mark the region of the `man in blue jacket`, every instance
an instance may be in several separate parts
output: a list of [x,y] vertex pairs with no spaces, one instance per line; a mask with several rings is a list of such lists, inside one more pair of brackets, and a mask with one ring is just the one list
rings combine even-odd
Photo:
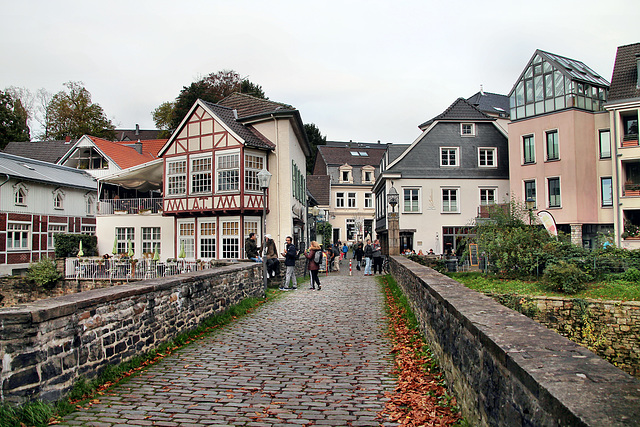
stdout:
[[[285,282],[283,286],[279,288],[282,291],[286,291],[294,289],[297,289],[297,282],[295,272],[295,263],[297,256],[297,249],[295,245],[293,245],[291,236],[287,236],[285,250],[281,255],[285,257],[286,277]],[[289,286],[291,281],[293,285],[292,287]]]

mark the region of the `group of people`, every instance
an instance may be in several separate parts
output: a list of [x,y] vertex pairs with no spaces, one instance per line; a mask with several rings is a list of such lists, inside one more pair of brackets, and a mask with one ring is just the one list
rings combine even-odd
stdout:
[[[294,244],[290,235],[286,237],[285,251],[279,255],[274,241],[270,234],[266,234],[263,245],[258,247],[256,234],[251,232],[245,242],[245,249],[247,258],[259,263],[266,259],[267,277],[276,277],[280,272],[279,256],[284,257],[286,270],[284,283],[279,289],[284,291],[297,289],[297,284],[295,272],[295,264],[300,254]],[[353,257],[356,261],[356,268],[359,272],[364,267],[364,276],[373,276],[376,272],[382,274],[382,266],[383,260],[380,242],[377,238],[372,244],[368,238],[365,243],[359,242],[353,245]],[[308,262],[308,268],[311,278],[310,289],[322,290],[318,274],[325,254],[317,241],[312,241],[309,248],[304,254]],[[338,243],[331,246],[327,254],[327,268],[339,272],[339,261],[347,257],[349,247],[345,244]]]

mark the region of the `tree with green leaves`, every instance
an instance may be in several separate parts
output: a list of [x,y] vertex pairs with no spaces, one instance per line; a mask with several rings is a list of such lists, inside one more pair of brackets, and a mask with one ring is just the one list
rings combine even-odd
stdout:
[[92,102],[90,92],[84,87],[82,82],[75,82],[71,81],[64,84],[67,89],[59,92],[53,96],[47,107],[46,114],[46,131],[45,140],[60,140],[68,136],[72,138],[78,138],[86,134],[112,140],[115,136],[115,127],[107,117],[99,104]]
[[[174,102],[166,102],[162,104],[152,112],[153,118],[158,128],[166,130],[175,129],[180,123],[198,98],[208,102],[216,103],[235,92],[245,93],[263,99],[268,99],[263,91],[261,86],[251,82],[246,77],[242,77],[236,72],[232,70],[222,70],[215,73],[210,74],[192,83],[188,86],[184,86]],[[169,109],[171,109],[170,121],[167,128],[167,118]]]
[[155,123],[157,129],[161,130],[159,136],[162,138],[168,138],[171,134],[172,123],[172,119],[175,103],[168,101],[163,103],[152,112],[152,116]]
[[318,127],[314,123],[304,125],[305,130],[310,147],[311,151],[311,155],[306,161],[307,170],[307,174],[313,174],[313,170],[318,149],[317,147],[320,145],[326,145],[326,136],[322,136],[322,135]]
[[8,142],[14,141],[18,142],[30,140],[30,132],[27,123],[28,115],[20,100],[13,97],[8,93],[0,91],[0,149],[4,149]]

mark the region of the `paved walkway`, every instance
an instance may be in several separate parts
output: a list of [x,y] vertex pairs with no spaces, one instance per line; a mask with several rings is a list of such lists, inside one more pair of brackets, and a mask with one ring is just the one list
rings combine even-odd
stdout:
[[384,408],[384,392],[393,389],[395,381],[391,376],[390,344],[385,337],[384,303],[382,293],[373,277],[365,277],[354,269],[353,276],[348,276],[348,262],[343,261],[342,272],[321,277],[322,291],[308,290],[307,284],[214,333],[208,337],[177,352],[142,374],[105,396],[100,397],[100,402],[66,417],[60,425],[115,426],[136,425],[185,426],[220,425],[235,426],[323,425],[328,426],[378,426],[377,414]]

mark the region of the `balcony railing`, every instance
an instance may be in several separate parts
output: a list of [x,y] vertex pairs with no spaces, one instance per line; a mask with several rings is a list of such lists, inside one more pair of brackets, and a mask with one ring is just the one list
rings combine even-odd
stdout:
[[215,265],[210,262],[200,262],[183,260],[179,260],[168,262],[163,262],[144,259],[133,263],[129,260],[107,259],[79,258],[67,258],[65,261],[65,279],[72,279],[113,280],[148,279],[208,269]]
[[161,213],[163,208],[163,198],[137,198],[135,199],[106,199],[98,201],[98,215],[129,214]]
[[639,197],[640,195],[640,184],[636,183],[632,183],[629,182],[624,184],[623,195],[625,197]]

